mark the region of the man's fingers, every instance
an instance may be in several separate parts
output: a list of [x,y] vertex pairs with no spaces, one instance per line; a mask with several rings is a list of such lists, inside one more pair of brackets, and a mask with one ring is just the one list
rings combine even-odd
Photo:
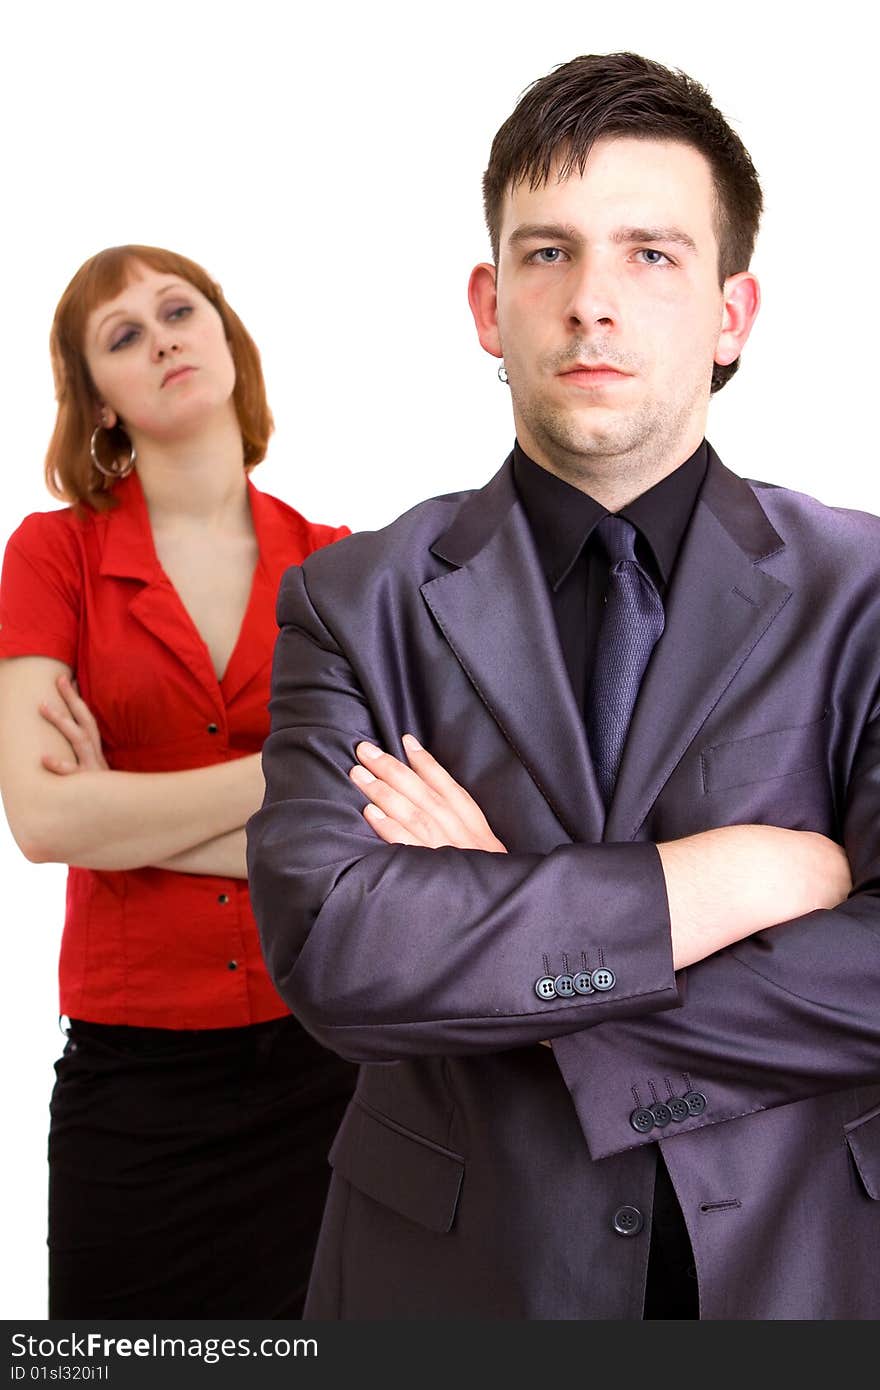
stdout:
[[407,829],[374,805],[368,804],[363,810],[363,815],[370,827],[380,839],[389,844],[420,845],[420,842]]
[[[381,806],[386,813],[408,825],[419,837],[420,843],[456,843],[461,842],[465,825],[457,805],[436,791],[414,770],[392,755],[383,752],[371,744],[362,741],[354,750],[363,768],[383,785],[403,797],[412,809],[408,810],[399,802],[386,802],[375,788],[370,794],[370,799]],[[430,830],[443,832],[439,838]],[[366,792],[366,781],[359,783]]]
[[419,744],[413,735],[407,733],[402,736],[402,743],[411,766],[428,786],[444,799],[454,800],[461,811],[472,808],[480,814],[479,809],[471,796],[433,756]]
[[356,746],[355,753],[360,763],[373,775],[404,795],[414,804],[429,808],[436,804],[437,796],[431,787],[411,768],[392,755],[384,752],[365,740]]
[[359,764],[350,770],[351,779],[374,806],[407,831],[411,838],[406,841],[396,841],[432,847],[449,842],[448,835],[421,806],[414,804],[409,798],[382,779],[373,775]]
[[463,827],[474,832],[482,838],[491,833],[486,819],[479,805],[465,788],[461,786],[447,770],[410,734],[404,734],[402,741],[408,760],[421,779],[440,797],[443,803],[460,821]]
[[405,734],[402,741],[411,767],[364,740],[354,749],[360,765],[350,771],[352,778],[371,801],[415,836],[415,843],[435,848],[445,845],[461,848],[506,852],[504,845],[494,835],[477,803],[411,734]]

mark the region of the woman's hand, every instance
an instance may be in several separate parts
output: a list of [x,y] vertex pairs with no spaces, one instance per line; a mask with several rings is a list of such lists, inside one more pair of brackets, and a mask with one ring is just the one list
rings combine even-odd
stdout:
[[57,676],[55,684],[61,699],[60,705],[54,702],[44,701],[39,704],[40,715],[60,732],[66,740],[73,756],[68,758],[45,754],[41,757],[42,766],[59,775],[67,775],[84,769],[110,770],[103,754],[100,733],[93,715],[79,694],[74,681],[65,674]]
[[405,734],[402,740],[409,765],[363,741],[354,749],[360,762],[349,771],[351,778],[369,800],[362,813],[374,832],[386,843],[436,848],[444,846],[507,853],[506,848],[493,833],[477,803],[411,735]]

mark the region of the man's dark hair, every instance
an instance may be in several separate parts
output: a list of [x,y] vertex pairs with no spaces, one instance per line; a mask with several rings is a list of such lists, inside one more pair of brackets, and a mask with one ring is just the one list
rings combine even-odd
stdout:
[[[749,153],[700,84],[682,72],[630,52],[576,57],[530,85],[495,137],[483,181],[484,208],[494,257],[498,261],[502,203],[507,190],[526,180],[532,189],[546,183],[558,159],[561,178],[577,170],[582,176],[593,142],[607,136],[676,140],[691,145],[704,155],[712,170],[716,196],[715,226],[719,245],[719,282],[749,266],[762,210],[762,192]],[[738,360],[726,366],[714,366],[711,390],[719,390],[738,368]]]

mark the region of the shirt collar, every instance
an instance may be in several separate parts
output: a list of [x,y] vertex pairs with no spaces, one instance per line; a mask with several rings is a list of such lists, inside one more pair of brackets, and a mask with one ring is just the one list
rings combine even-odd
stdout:
[[292,562],[292,546],[290,509],[279,503],[278,499],[261,492],[248,477],[247,485],[249,501],[259,555],[259,563],[270,577],[275,577],[276,582]]
[[[514,481],[529,521],[541,564],[551,588],[558,589],[571,570],[598,523],[608,512],[595,499],[535,463],[516,442],[514,446]],[[647,547],[659,578],[664,585],[669,581],[679,549],[708,466],[708,453],[705,439],[684,463],[621,510],[620,515],[632,523]]]
[[542,567],[551,588],[556,589],[568,574],[599,521],[607,514],[607,510],[593,498],[534,462],[516,441],[513,464],[514,482],[527,515]]
[[147,508],[140,480],[135,469],[129,476],[115,482],[113,488],[114,506],[96,514],[95,527],[103,535],[100,570],[101,574],[152,582],[159,576],[160,569],[152,539]]
[[621,510],[620,515],[632,523],[650,547],[662,582],[665,586],[670,580],[678,553],[708,467],[708,450],[704,439],[694,453],[680,466]]

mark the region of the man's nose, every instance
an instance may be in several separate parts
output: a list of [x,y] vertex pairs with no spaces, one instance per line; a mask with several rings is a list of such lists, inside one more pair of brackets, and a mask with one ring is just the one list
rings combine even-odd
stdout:
[[619,288],[611,268],[601,256],[584,256],[568,278],[569,293],[565,308],[566,324],[575,331],[588,332],[596,326],[607,329],[618,324],[620,316]]

